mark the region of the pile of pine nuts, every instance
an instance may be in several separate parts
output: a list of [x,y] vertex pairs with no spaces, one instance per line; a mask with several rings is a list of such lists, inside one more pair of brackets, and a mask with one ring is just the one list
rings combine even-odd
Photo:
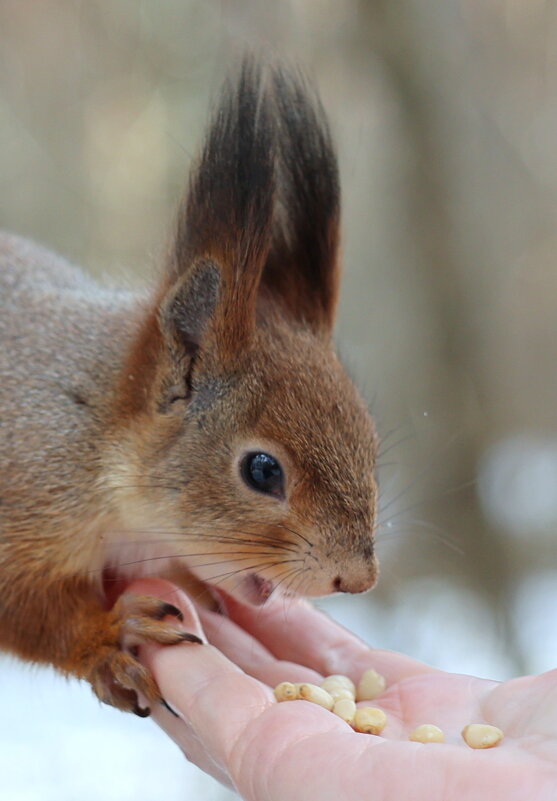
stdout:
[[[382,694],[386,688],[386,679],[375,670],[371,669],[364,672],[357,687],[348,676],[332,675],[325,678],[320,684],[282,682],[275,687],[274,692],[277,701],[305,700],[319,705],[341,718],[357,732],[379,735],[387,725],[388,719],[384,711],[376,707],[366,706],[357,707],[356,702],[373,700]],[[461,733],[465,742],[473,749],[491,748],[499,744],[503,738],[503,732],[495,726],[478,723],[466,725]],[[409,740],[421,743],[445,743],[444,732],[435,725],[426,723],[419,726],[410,733]]]

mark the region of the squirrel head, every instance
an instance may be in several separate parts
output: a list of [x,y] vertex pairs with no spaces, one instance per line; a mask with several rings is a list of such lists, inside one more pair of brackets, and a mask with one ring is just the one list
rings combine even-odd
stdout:
[[245,58],[237,77],[226,82],[182,206],[163,279],[140,325],[117,385],[114,411],[119,471],[136,490],[116,494],[123,515],[167,556],[183,560],[194,575],[241,598],[261,603],[277,588],[312,596],[338,591],[359,592],[374,586],[377,570],[373,541],[377,501],[374,471],[376,440],[373,424],[363,402],[334,352],[332,334],[339,283],[339,192],[337,164],[322,106],[303,78],[280,67],[266,67]]

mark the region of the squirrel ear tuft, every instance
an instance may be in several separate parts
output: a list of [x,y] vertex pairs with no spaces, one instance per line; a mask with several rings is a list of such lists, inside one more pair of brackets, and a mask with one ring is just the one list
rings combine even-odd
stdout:
[[315,333],[329,337],[333,326],[338,296],[340,272],[339,242],[340,196],[338,169],[334,146],[323,107],[316,92],[302,75],[279,65],[273,71],[275,129],[277,138],[278,197],[272,248],[263,273],[262,286],[266,294],[279,303],[292,318],[309,326]]
[[197,350],[215,312],[219,298],[221,283],[221,275],[218,267],[211,259],[202,259],[193,265],[191,269],[176,282],[163,299],[160,307],[159,316],[161,328],[168,341],[192,354]]
[[257,294],[263,268],[271,245],[275,187],[274,180],[274,139],[271,98],[264,66],[249,56],[242,61],[238,74],[226,81],[207,133],[200,157],[190,179],[189,188],[181,208],[170,262],[169,277],[174,282],[197,263],[218,265],[220,276],[218,299],[211,322],[215,346],[223,362],[228,362],[247,346],[255,326]]

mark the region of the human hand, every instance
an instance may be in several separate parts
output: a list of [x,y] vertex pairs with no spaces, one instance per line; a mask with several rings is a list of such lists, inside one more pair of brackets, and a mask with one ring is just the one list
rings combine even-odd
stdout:
[[[186,629],[206,637],[211,644],[203,647],[144,647],[142,657],[154,674],[165,699],[180,714],[177,718],[163,708],[153,710],[153,716],[192,761],[227,785],[234,787],[246,801],[355,801],[364,798],[422,801],[515,801],[554,801],[557,797],[557,671],[502,683],[434,670],[403,655],[372,649],[302,600],[285,606],[278,602],[254,609],[227,599],[229,618],[199,609],[200,623],[190,599],[170,584],[157,580],[140,580],[130,587],[130,591],[160,595],[183,609]],[[355,733],[342,720],[318,706],[301,701],[276,704],[271,688],[282,680],[318,682],[330,673],[343,673],[356,679],[371,666],[387,677],[387,690],[372,703],[386,711],[389,722],[381,737]],[[463,726],[472,722],[486,722],[502,728],[506,738],[496,749],[472,751],[460,737]],[[408,733],[421,723],[435,723],[445,731],[446,744],[421,744],[408,741]]]

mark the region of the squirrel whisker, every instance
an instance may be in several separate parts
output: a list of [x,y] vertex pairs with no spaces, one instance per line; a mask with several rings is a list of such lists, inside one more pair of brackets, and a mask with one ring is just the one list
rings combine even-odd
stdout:
[[[244,532],[240,531],[237,533],[247,535],[243,537],[234,536],[234,534],[225,535],[208,532],[197,534],[193,534],[190,532],[184,532],[171,539],[162,540],[157,537],[156,542],[166,542],[190,540],[196,540],[205,541],[210,540],[222,543],[243,544],[251,545],[255,542],[277,548],[294,552],[298,552],[299,548],[295,543],[274,538],[264,535],[258,535],[254,532]],[[153,544],[154,540],[150,539],[143,541],[137,540],[119,541],[131,545],[137,543]],[[145,529],[155,534],[160,530],[154,529]],[[225,531],[232,531],[229,527]]]
[[[465,552],[452,540],[443,534],[434,524],[430,524],[425,521],[413,520],[407,520],[400,524],[407,526],[404,528],[391,529],[387,532],[378,531],[376,535],[376,543],[384,542],[398,536],[418,535],[429,538],[440,543],[459,555],[463,556]],[[378,529],[383,527],[378,525]]]

